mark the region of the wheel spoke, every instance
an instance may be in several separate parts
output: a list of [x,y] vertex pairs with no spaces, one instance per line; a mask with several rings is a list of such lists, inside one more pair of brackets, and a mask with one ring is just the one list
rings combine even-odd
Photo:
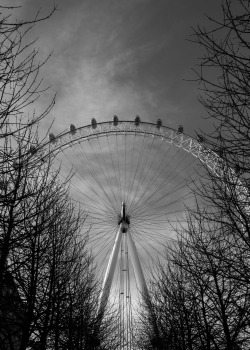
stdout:
[[[185,223],[186,206],[192,207],[194,203],[192,188],[199,181],[199,177],[195,169],[199,159],[199,153],[204,158],[201,145],[187,135],[180,135],[170,128],[161,127],[148,123],[142,123],[137,126],[132,122],[120,122],[116,128],[112,123],[97,124],[95,127],[87,126],[76,130],[75,134],[65,133],[56,139],[55,145],[46,145],[41,152],[46,153],[46,148],[55,155],[55,170],[60,167],[60,175],[65,179],[70,176],[70,188],[71,194],[75,201],[83,206],[86,216],[83,234],[88,234],[88,244],[96,259],[100,275],[103,276],[107,267],[110,253],[115,241],[116,234],[119,228],[123,230],[120,256],[117,260],[117,267],[114,274],[114,280],[111,292],[112,297],[117,289],[122,322],[119,327],[123,335],[121,347],[125,347],[127,343],[132,343],[132,318],[137,304],[133,300],[136,293],[135,288],[136,284],[135,277],[129,256],[130,252],[128,248],[126,237],[126,230],[128,229],[136,246],[142,267],[146,276],[150,275],[153,263],[164,255],[164,244],[169,240],[174,240],[175,236],[174,232],[176,227]],[[207,156],[204,162],[211,162]],[[135,266],[138,274],[140,266]],[[214,164],[218,160],[214,155]]]

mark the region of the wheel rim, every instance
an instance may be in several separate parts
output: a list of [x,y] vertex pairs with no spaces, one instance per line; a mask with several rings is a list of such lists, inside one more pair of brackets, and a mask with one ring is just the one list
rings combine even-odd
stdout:
[[[174,239],[174,230],[185,217],[186,206],[193,206],[192,185],[200,180],[195,169],[198,162],[197,157],[211,168],[216,169],[218,162],[217,154],[206,151],[202,143],[172,129],[148,123],[140,123],[138,127],[132,122],[120,122],[116,126],[110,122],[75,129],[51,139],[49,143],[42,148],[43,157],[53,152],[55,170],[61,167],[60,173],[64,179],[72,170],[71,191],[72,197],[83,205],[87,213],[85,230],[89,232],[89,244],[100,267],[100,273],[104,273],[117,230],[122,201],[126,203],[127,211],[130,221],[131,233],[139,252],[139,256],[146,273],[156,259],[161,256],[163,243],[168,239]],[[121,289],[119,271],[122,267],[117,266],[116,279],[112,291]],[[135,287],[135,281],[131,274],[131,284],[127,288],[129,294]]]

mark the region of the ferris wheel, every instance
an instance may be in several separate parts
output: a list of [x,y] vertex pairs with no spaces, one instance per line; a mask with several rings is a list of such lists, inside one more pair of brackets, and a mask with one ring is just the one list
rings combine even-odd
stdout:
[[184,224],[186,208],[194,206],[194,197],[191,189],[199,180],[197,165],[200,161],[216,172],[220,167],[220,158],[213,152],[205,148],[202,138],[196,139],[184,134],[182,125],[175,129],[163,126],[159,118],[155,124],[142,122],[138,116],[132,121],[120,121],[116,115],[112,121],[99,123],[93,118],[90,125],[78,128],[71,124],[70,130],[58,136],[50,134],[49,141],[43,148],[44,153],[53,153],[55,168],[60,168],[61,177],[66,177],[71,173],[70,189],[72,198],[82,204],[86,214],[85,229],[89,235],[89,246],[99,267],[100,277],[103,281],[99,304],[99,314],[104,314],[110,300],[117,303],[120,315],[121,349],[133,349],[132,328],[133,314],[139,299],[147,293],[147,280],[154,262],[162,256],[166,240],[175,240],[175,229]]

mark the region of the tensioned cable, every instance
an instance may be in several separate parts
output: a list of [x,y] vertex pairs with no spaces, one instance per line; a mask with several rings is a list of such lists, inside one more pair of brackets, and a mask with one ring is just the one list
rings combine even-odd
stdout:
[[[150,146],[152,146],[153,140],[154,142],[153,137],[150,141],[150,138],[145,135],[143,135],[143,139],[142,146],[145,146],[142,148],[142,152],[140,154],[139,160],[137,164],[136,173],[135,171],[134,180],[135,179],[137,174],[139,174],[139,178],[137,180],[137,184],[135,188],[133,190],[134,179],[133,181],[132,187],[131,189],[131,193],[133,192],[132,198],[130,200],[129,206],[129,210],[131,210],[131,208],[136,197],[140,188],[140,181],[143,173],[140,168],[141,166],[141,164],[144,164],[143,161],[145,162],[144,158],[146,159],[144,151],[150,152],[146,150],[150,149],[150,147],[145,147],[150,143]],[[144,141],[146,138],[146,142]],[[139,168],[140,169],[140,173],[139,170]],[[149,142],[151,141],[151,143]],[[143,168],[143,165],[142,166]]]
[[[163,247],[163,241],[165,242],[173,237],[170,236],[170,232],[174,234],[175,233],[172,228],[171,225],[165,232],[165,234],[160,235],[157,235],[147,236],[147,239],[144,238],[145,234],[147,234],[147,231],[144,231],[143,228],[140,228],[138,233],[138,229],[133,229],[132,231],[135,236],[135,240],[140,244],[142,243],[147,245],[148,243],[152,243],[152,242],[156,243],[155,249],[162,251]],[[160,242],[159,240],[159,236],[160,236],[161,240]]]
[[[135,225],[140,223],[143,224],[143,222],[148,224],[143,226],[145,226],[149,227],[152,223],[156,224],[160,227],[162,227],[165,222],[166,225],[166,217],[172,218],[171,217],[171,215],[177,215],[183,214],[187,211],[187,207],[181,208],[175,208],[174,204],[178,203],[178,199],[183,200],[194,199],[192,198],[194,197],[189,194],[185,194],[187,195],[182,196],[171,202],[169,202],[169,206],[168,204],[167,208],[164,202],[160,207],[160,204],[157,208],[146,210],[146,209],[134,218],[132,221]],[[157,225],[156,228],[154,229],[157,229]],[[191,205],[188,206],[191,207]]]
[[[116,150],[118,165],[118,171],[119,171],[118,175],[118,179],[121,179],[120,166],[120,162],[119,151],[117,139],[117,133],[116,136]],[[119,185],[120,198],[122,199],[122,194],[121,181],[118,181]]]
[[[91,244],[93,242],[92,246],[94,249],[96,245],[94,243],[98,243],[98,254],[101,254],[104,250],[105,247],[109,245],[109,246],[113,245],[114,241],[115,233],[115,231],[113,231],[113,235],[109,234],[108,238],[107,235],[107,233],[110,233],[106,231],[105,234],[105,240],[104,240],[100,242],[98,240],[100,240],[100,236],[95,242],[91,239],[89,240]],[[103,233],[102,234],[103,236]]]
[[[164,255],[164,250],[160,249],[161,248],[160,246],[158,250],[156,247],[156,246],[148,242],[146,242],[140,241],[138,237],[135,239],[135,243],[136,241],[138,246],[139,244],[140,250],[138,254],[142,256],[142,249],[146,252],[146,256],[143,259],[144,265],[146,268],[149,264],[149,256],[152,261],[153,261],[157,255],[163,257]],[[147,263],[145,266],[145,260],[146,258]],[[142,261],[141,262],[142,264]]]
[[[152,223],[157,223],[161,222],[163,223],[167,223],[165,219],[168,215],[185,213],[187,211],[187,207],[181,207],[183,208],[175,209],[171,208],[167,211],[165,211],[161,213],[156,213],[153,215],[151,215],[151,211],[148,213],[144,213],[146,212],[141,213],[140,216],[135,217],[131,219],[132,224],[134,225],[141,222],[147,222],[147,226],[150,225],[150,222]],[[189,209],[196,208],[194,207],[188,206]],[[150,218],[150,221],[149,220],[146,219]]]
[[[109,202],[114,211],[114,209],[112,201],[108,193],[105,189],[105,187],[102,180],[102,182],[97,178],[99,178],[98,174],[99,175],[94,168],[94,166],[95,162],[91,162],[88,156],[82,146],[80,143],[81,149],[80,155],[84,155],[84,160],[81,164],[85,165],[87,161],[87,165],[88,164],[90,169],[91,179],[95,181],[100,189],[104,192],[105,196]],[[102,174],[103,174],[106,178],[105,173],[99,162],[99,170],[101,169]],[[93,183],[87,182],[89,183],[89,187],[93,192],[93,187],[94,187]],[[92,154],[93,152],[93,147],[90,141],[89,140],[89,144],[92,149]],[[96,156],[96,152],[93,153],[95,153],[95,158],[97,158]],[[98,197],[101,197],[99,193]]]
[[[148,204],[149,199],[155,196],[160,192],[163,192],[162,189],[171,182],[174,178],[174,176],[169,179],[170,175],[177,169],[182,162],[182,160],[180,160],[180,161],[171,172],[167,178],[165,177],[163,177],[163,179],[159,185],[158,183],[158,189],[152,193],[145,197],[144,202],[146,202]],[[159,175],[148,184],[148,188],[145,191],[143,195],[146,193],[149,188],[161,175],[162,174],[157,174]],[[178,175],[184,171],[190,165],[188,165],[180,172],[178,172]],[[172,160],[175,155],[173,155],[172,158]],[[178,151],[180,151],[179,149]],[[139,208],[139,205],[138,206]]]
[[[161,147],[159,148],[159,152],[156,153],[159,153],[155,156],[157,157],[153,157],[153,161],[159,162],[158,163],[158,165],[156,169],[154,168],[155,173],[157,174],[159,173],[159,169],[161,165],[162,161],[163,158],[164,160],[165,154],[160,152],[163,144],[163,142],[161,142]],[[153,178],[148,184],[144,190],[144,195],[147,191],[149,187],[150,188],[152,184],[153,180]],[[147,175],[150,171],[153,164],[151,164],[148,168],[147,172],[144,178],[146,179]],[[171,147],[172,146],[170,146],[167,151],[166,154],[167,155]],[[133,201],[130,205],[130,208],[133,207]],[[142,182],[140,187],[144,186]],[[154,140],[154,138],[152,141],[152,145]],[[140,199],[136,201],[138,203]],[[153,147],[150,148],[153,149]],[[158,159],[159,156],[159,161]]]
[[[150,247],[154,250],[159,254],[162,255],[162,252],[154,247],[149,241],[150,240],[144,240],[146,239],[139,240],[139,236],[136,231],[132,229],[131,232],[135,241],[136,242],[142,247],[144,247],[144,249],[148,254],[148,252],[145,247],[146,245],[146,247]],[[143,233],[147,233],[145,231],[141,230],[140,231],[140,235],[143,236],[144,236]]]
[[[155,210],[151,209],[147,211],[146,210],[138,215],[133,219],[132,218],[131,223],[134,225],[142,224],[149,229],[152,224],[156,225],[155,226],[155,230],[157,230],[157,227],[161,228],[165,226],[167,223],[166,219],[167,217],[172,218],[171,215],[179,215],[183,214],[187,211],[186,207],[182,208],[178,208],[174,209],[171,202],[170,202],[168,207],[166,208],[165,204],[163,202],[162,206],[158,206]],[[193,199],[193,197],[189,197],[187,194],[187,196],[183,196],[183,199],[189,199],[189,198]],[[178,203],[178,200],[174,201]],[[161,212],[162,208],[164,210]]]
[[[148,197],[148,201],[145,202],[145,204],[143,204],[137,208],[136,208],[134,212],[137,213],[144,210],[144,208],[154,207],[155,210],[158,207],[154,205],[158,202],[161,207],[161,203],[163,199],[166,207],[169,206],[170,200],[173,195],[173,194],[178,195],[182,189],[187,187],[187,183],[185,182],[186,183],[181,183],[179,187],[178,184],[176,187],[169,191],[165,193],[163,192],[164,186],[162,189],[161,193],[164,193],[159,197],[155,197],[156,194],[158,194],[158,192],[153,193],[152,195]],[[186,193],[190,195],[191,192],[190,191]],[[176,196],[177,200],[181,197]]]
[[[147,136],[149,140],[145,145],[145,149],[146,151],[144,155],[144,151],[141,160],[141,173],[137,183],[137,187],[135,191],[134,192],[134,198],[136,198],[138,193],[139,193],[140,189],[143,185],[143,173],[145,169],[146,165],[147,160],[148,162],[149,156],[150,154],[153,149],[152,145],[153,145],[154,140],[155,139],[151,138],[151,144],[150,142],[150,138]],[[133,203],[133,199],[131,202],[131,207]],[[148,167],[149,169],[149,166]]]
[[[150,262],[154,262],[155,256],[153,260],[153,258],[151,254],[149,254],[149,253],[145,247],[145,246],[140,250],[142,251],[138,252],[139,259],[142,265],[146,267],[150,265],[148,259],[149,255],[150,257]],[[149,280],[151,276],[150,275],[150,271],[151,271],[150,267],[146,269],[144,267],[144,277],[147,279],[145,280]],[[144,249],[146,252],[146,257],[143,256],[142,253]],[[164,254],[161,254],[160,258],[164,259]],[[144,261],[147,259],[147,262]],[[159,257],[159,255],[156,256]]]
[[[147,208],[149,208],[148,211],[150,213],[145,215],[148,216],[151,214],[159,212],[159,208],[160,209],[164,208],[169,207],[174,204],[178,203],[182,200],[185,199],[189,199],[194,198],[194,197],[193,193],[188,192],[181,196],[165,204],[164,202],[162,205],[159,199],[159,205],[153,209],[149,209],[151,208],[149,207],[158,202],[157,200],[150,202],[143,212],[143,213],[147,213]],[[143,206],[140,210],[142,211],[144,209]],[[138,209],[137,214],[140,214],[140,212]],[[164,199],[164,196],[160,198],[163,199]]]
[[[78,187],[76,185],[71,183],[71,186],[75,188],[85,197],[89,200],[93,201],[99,205],[96,205],[96,209],[97,208],[101,209],[100,205],[101,204],[97,202],[97,201],[92,198],[88,196]],[[72,170],[73,169],[69,169],[61,160],[58,160],[59,162],[63,164],[63,166],[67,168],[69,172],[69,174]],[[75,175],[78,179],[80,181],[84,183],[82,184],[87,184],[83,182],[83,180],[76,175]],[[65,178],[63,179],[67,179],[67,177],[62,175],[62,174],[59,175]],[[65,156],[67,158],[68,158],[66,154]],[[77,169],[76,170],[77,172]]]
[[[150,211],[152,210],[148,208],[150,208],[156,203],[160,203],[163,198],[166,202],[165,205],[167,208],[170,204],[170,202],[167,202],[169,196],[180,191],[181,189],[185,188],[187,184],[185,183],[178,187],[176,185],[176,188],[169,192],[165,194],[165,192],[160,198],[156,198],[150,201],[145,202],[145,204],[143,204],[137,208],[133,210],[134,216],[135,216],[139,214],[148,210]],[[191,195],[190,191],[186,194]],[[181,197],[178,197],[177,200],[178,201]],[[160,207],[158,207],[153,208],[156,209]],[[154,193],[153,195],[150,197],[153,197]]]
[[[74,176],[81,182],[86,186],[87,185],[88,187],[97,197],[98,198],[108,206],[109,206],[109,203],[103,198],[99,196],[97,191],[92,188],[92,186],[90,186],[88,181],[84,180],[83,177],[78,175],[78,173],[80,174],[78,170],[78,169],[75,168],[76,172]],[[64,153],[65,159],[66,157],[71,165],[72,163],[67,154],[66,154],[63,149],[62,151],[63,155]],[[81,190],[80,189],[81,194],[89,199],[91,199]],[[93,198],[92,197],[91,201],[96,201],[94,202],[99,203]],[[65,164],[63,165],[66,167],[68,167]],[[99,186],[101,189],[100,185],[99,183]],[[103,190],[101,191],[105,193]],[[108,196],[107,198],[109,199]]]
[[[137,163],[136,168],[134,175],[133,181],[132,182],[131,189],[128,200],[129,203],[133,202],[134,197],[135,199],[136,193],[136,189],[138,185],[139,181],[138,182],[136,187],[134,190],[133,188],[136,177],[142,161],[145,149],[146,149],[145,144],[149,142],[149,138],[147,138],[144,134],[142,138],[140,153],[139,154],[139,159]],[[129,197],[132,196],[132,199]],[[129,210],[131,209],[129,208],[128,208]],[[146,138],[146,143],[145,141]],[[132,193],[133,191],[133,195]]]
[[[109,243],[108,241],[107,244],[105,246],[101,247],[100,246],[100,251],[102,247],[103,248],[106,247]],[[92,217],[93,219],[93,214]],[[103,225],[102,226],[103,228]],[[109,228],[109,230],[110,230],[110,229]]]
[[[156,176],[159,172],[159,171],[162,161],[165,157],[165,161],[166,159],[165,154],[160,152],[160,148],[158,153],[160,158],[158,162],[158,167],[153,169],[156,174]],[[169,152],[172,146],[171,144],[168,148],[168,150],[166,154],[166,156]],[[149,180],[149,187],[152,180],[153,182],[154,180],[154,176],[150,182]],[[156,158],[155,156],[156,161],[158,160],[157,156]],[[163,144],[164,143],[161,143],[161,148]]]
[[[71,147],[72,151],[74,150],[73,147],[75,147],[78,151],[78,153],[74,151],[75,156],[77,156],[83,166],[84,171],[86,171],[86,167],[88,166],[92,169],[90,170],[89,170],[92,177],[95,180],[95,182],[97,177],[94,169],[91,163],[86,155],[81,143],[78,142]],[[82,177],[83,175],[79,170],[78,168],[77,170],[78,172],[81,176]],[[102,187],[99,185],[101,184],[97,182],[97,184],[100,188],[102,191]],[[88,183],[88,187],[90,184],[87,180],[84,181]],[[73,163],[72,160],[69,160],[71,163],[71,164]],[[79,151],[78,147],[80,147],[80,151]],[[69,157],[67,158],[69,159]],[[88,173],[87,175],[89,175]]]
[[[107,134],[108,148],[109,146],[109,153],[111,157],[111,160],[113,169],[113,173],[115,176],[117,188],[118,190],[120,189],[118,183],[117,176],[114,164],[113,153],[112,151],[111,153],[111,149],[109,139],[110,139]],[[120,194],[120,200],[121,198],[121,192]],[[119,200],[118,201],[119,203]]]
[[[187,179],[184,183],[183,182],[179,188],[178,185],[177,185],[166,193],[168,195],[174,194],[174,192],[176,192],[185,187],[189,187],[187,186],[191,183],[193,183],[193,179],[189,183]],[[187,165],[184,169],[177,173],[177,175],[179,175],[183,173],[187,168],[188,167]],[[154,191],[156,192],[154,193],[149,197],[146,199],[148,200],[160,191],[161,190],[156,190],[158,191]],[[163,182],[160,187],[161,189],[165,187],[165,186],[169,184],[168,183],[164,184],[164,182]],[[171,181],[175,178],[171,178],[170,181]],[[163,198],[162,196],[161,198]],[[151,203],[150,201],[149,203]]]
[[106,170],[107,176],[109,187],[111,191],[111,192],[113,195],[114,199],[117,204],[116,206],[119,205],[119,201],[116,197],[115,192],[114,194],[113,187],[115,187],[111,185],[112,180],[111,179],[110,177],[111,173],[112,172],[108,171],[106,164],[105,157],[103,153],[104,149],[102,148],[100,143],[100,139],[98,137],[98,142],[100,151],[102,155],[104,165]]
[[137,234],[140,235],[141,235],[140,230],[147,232],[146,236],[144,238],[145,242],[148,238],[155,236],[157,236],[159,241],[159,238],[164,237],[165,235],[166,230],[169,228],[169,224],[167,221],[167,219],[165,219],[165,225],[160,226],[160,227],[155,230],[154,227],[154,225],[149,226],[142,223],[137,223],[133,225],[130,226],[139,233]]
[[[110,197],[107,192],[104,188],[103,184],[101,184],[98,180],[97,181],[98,177],[94,172],[94,176],[93,178],[96,182],[102,191],[105,195],[109,202],[112,208],[115,210],[115,206],[114,206],[112,201],[111,201]],[[102,167],[99,159],[94,151],[93,147],[90,140],[87,141],[89,141],[88,143],[90,146],[97,162],[98,163],[103,174],[108,184],[108,182],[105,173]],[[86,160],[91,164],[93,170],[93,162],[90,162],[81,144],[82,151],[85,156]],[[93,190],[92,187],[91,189]]]
[[108,243],[108,240],[114,240],[117,232],[117,229],[115,225],[111,226],[112,225],[95,225],[91,224],[93,225],[91,229],[91,237],[89,238],[89,242],[93,244],[93,246],[97,244],[100,248],[100,245],[104,243]]
[[[150,171],[153,168],[156,173],[157,174],[162,162],[162,158],[163,160],[167,155],[170,150],[171,147],[169,147],[166,153],[161,155],[162,152],[161,151],[163,144],[163,140],[159,141],[161,142],[159,149],[159,153],[158,151],[156,157],[154,156],[150,157],[152,158],[150,165],[149,163],[147,171],[146,170],[144,178],[142,181],[141,186],[142,188],[143,184],[147,177]],[[141,197],[137,201],[138,206],[140,202],[140,201],[145,193],[146,193],[148,188],[150,188],[150,184],[149,182],[146,188],[145,188],[143,193]],[[158,165],[155,169],[154,164],[154,163],[158,164]],[[132,207],[132,202],[131,205]],[[151,149],[152,151],[152,148]]]
[[[102,140],[96,136],[85,140],[85,143],[79,141],[73,152],[80,149],[79,156],[79,166],[73,166],[77,173],[75,177],[80,182],[76,185],[72,182],[71,186],[83,196],[83,202],[88,210],[88,222],[93,224],[90,236],[90,242],[97,253],[97,257],[101,255],[102,261],[107,260],[108,251],[113,244],[117,231],[118,215],[121,209],[121,201],[126,201],[128,213],[131,217],[131,228],[141,261],[145,264],[146,256],[153,259],[156,254],[162,253],[159,240],[172,238],[167,235],[173,232],[167,222],[167,215],[185,214],[185,210],[177,205],[180,200],[184,203],[192,199],[189,191],[181,192],[187,186],[187,182],[181,182],[181,176],[190,165],[190,161],[185,165],[182,158],[178,163],[181,148],[178,149],[171,144],[167,144],[163,141],[145,135],[139,136],[134,132],[130,135],[113,133],[108,135]],[[176,159],[170,167],[166,167],[167,172],[164,172],[164,165],[168,165],[169,159]],[[170,217],[170,222],[178,222],[174,217]],[[90,144],[88,149],[82,145]],[[74,164],[73,158],[69,164]],[[79,173],[83,178],[79,180]],[[127,322],[127,328],[131,327]],[[186,152],[184,159],[188,156]],[[82,166],[84,173],[80,170]],[[83,188],[79,184],[84,184]],[[84,192],[85,188],[89,190]],[[129,279],[129,270],[127,276]],[[166,195],[162,196],[165,191]]]
[[130,162],[129,173],[130,174],[128,184],[128,188],[127,195],[125,201],[125,203],[128,203],[129,202],[128,198],[129,198],[131,182],[132,171],[134,159],[135,147],[136,134],[133,134],[132,152],[131,158],[132,158]]

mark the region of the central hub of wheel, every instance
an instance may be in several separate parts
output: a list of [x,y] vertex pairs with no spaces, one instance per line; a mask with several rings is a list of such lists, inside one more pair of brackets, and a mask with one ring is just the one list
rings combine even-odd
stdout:
[[126,214],[126,206],[124,202],[122,202],[122,206],[121,213],[119,216],[118,221],[118,225],[121,225],[121,228],[123,233],[127,232],[128,227],[130,224],[130,219],[129,215]]

